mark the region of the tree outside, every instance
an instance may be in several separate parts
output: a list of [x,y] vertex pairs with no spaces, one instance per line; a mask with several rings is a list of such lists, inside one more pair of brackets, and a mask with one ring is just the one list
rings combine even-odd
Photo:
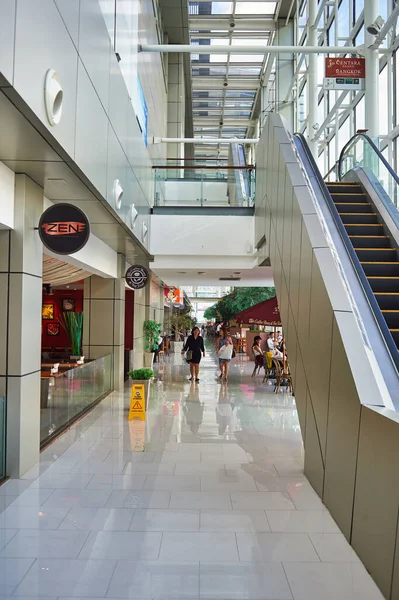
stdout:
[[204,314],[204,318],[208,320],[214,320],[226,322],[234,318],[236,314],[259,303],[275,296],[275,287],[237,287],[215,304],[205,310]]

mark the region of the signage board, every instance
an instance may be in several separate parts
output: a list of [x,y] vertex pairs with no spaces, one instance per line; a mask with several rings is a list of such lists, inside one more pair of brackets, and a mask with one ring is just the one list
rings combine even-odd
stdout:
[[125,275],[125,280],[128,286],[133,289],[141,289],[145,287],[148,282],[149,276],[148,272],[146,268],[140,265],[134,265],[129,267]]
[[45,247],[56,254],[67,255],[75,253],[82,249],[86,244],[90,235],[90,225],[87,217],[79,208],[73,205],[64,203],[51,205],[41,216],[38,229],[40,238]]
[[360,79],[365,78],[365,58],[333,58],[327,57],[325,60],[325,78],[349,78]]
[[137,78],[138,105],[136,106],[137,118],[141,131],[143,140],[147,148],[148,141],[148,110],[145,98],[140,79],[138,76]]
[[323,89],[328,90],[351,90],[360,91],[365,89],[365,79],[363,78],[337,77],[339,78],[329,78],[325,77],[323,84]]
[[145,401],[145,388],[144,384],[133,384],[131,392],[130,405],[128,420],[130,421],[135,419],[139,419],[145,421],[146,416]]
[[178,288],[174,288],[164,287],[164,305],[169,307],[184,308],[184,304],[183,291]]

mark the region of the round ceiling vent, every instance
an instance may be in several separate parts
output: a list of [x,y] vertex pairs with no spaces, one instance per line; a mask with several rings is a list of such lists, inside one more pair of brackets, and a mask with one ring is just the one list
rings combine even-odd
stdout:
[[49,69],[46,75],[44,88],[45,98],[45,105],[48,121],[53,126],[58,125],[62,117],[63,101],[63,91],[59,81],[58,74],[53,69]]
[[115,179],[113,185],[113,195],[115,207],[118,210],[120,210],[122,204],[123,190],[123,189],[119,180]]
[[133,230],[135,227],[138,216],[138,212],[135,207],[134,202],[130,207],[130,225]]

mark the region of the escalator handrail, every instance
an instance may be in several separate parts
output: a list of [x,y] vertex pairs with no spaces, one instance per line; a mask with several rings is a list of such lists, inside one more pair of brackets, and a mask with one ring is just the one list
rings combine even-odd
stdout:
[[370,137],[364,133],[357,133],[346,143],[341,152],[338,161],[338,176],[340,181],[342,181],[341,176],[341,166],[348,148],[355,143],[356,138],[362,138],[366,140],[388,171],[389,173],[398,185],[399,187],[399,177],[392,168],[381,152]]
[[399,371],[399,352],[391,334],[366,276],[341,219],[325,182],[319,170],[305,138],[301,133],[295,133],[294,136],[300,140],[302,147],[311,166],[313,174],[319,185],[324,198],[349,256],[376,320],[397,370]]

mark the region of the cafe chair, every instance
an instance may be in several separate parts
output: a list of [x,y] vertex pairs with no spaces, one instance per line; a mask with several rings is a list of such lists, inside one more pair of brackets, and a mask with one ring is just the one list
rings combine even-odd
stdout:
[[278,393],[283,385],[283,381],[288,382],[283,386],[289,388],[289,392],[292,393],[293,389],[292,384],[292,376],[291,376],[288,364],[287,365],[287,369],[285,373],[283,370],[282,365],[280,361],[273,359],[273,363],[275,370],[276,383],[275,386],[274,393]]

